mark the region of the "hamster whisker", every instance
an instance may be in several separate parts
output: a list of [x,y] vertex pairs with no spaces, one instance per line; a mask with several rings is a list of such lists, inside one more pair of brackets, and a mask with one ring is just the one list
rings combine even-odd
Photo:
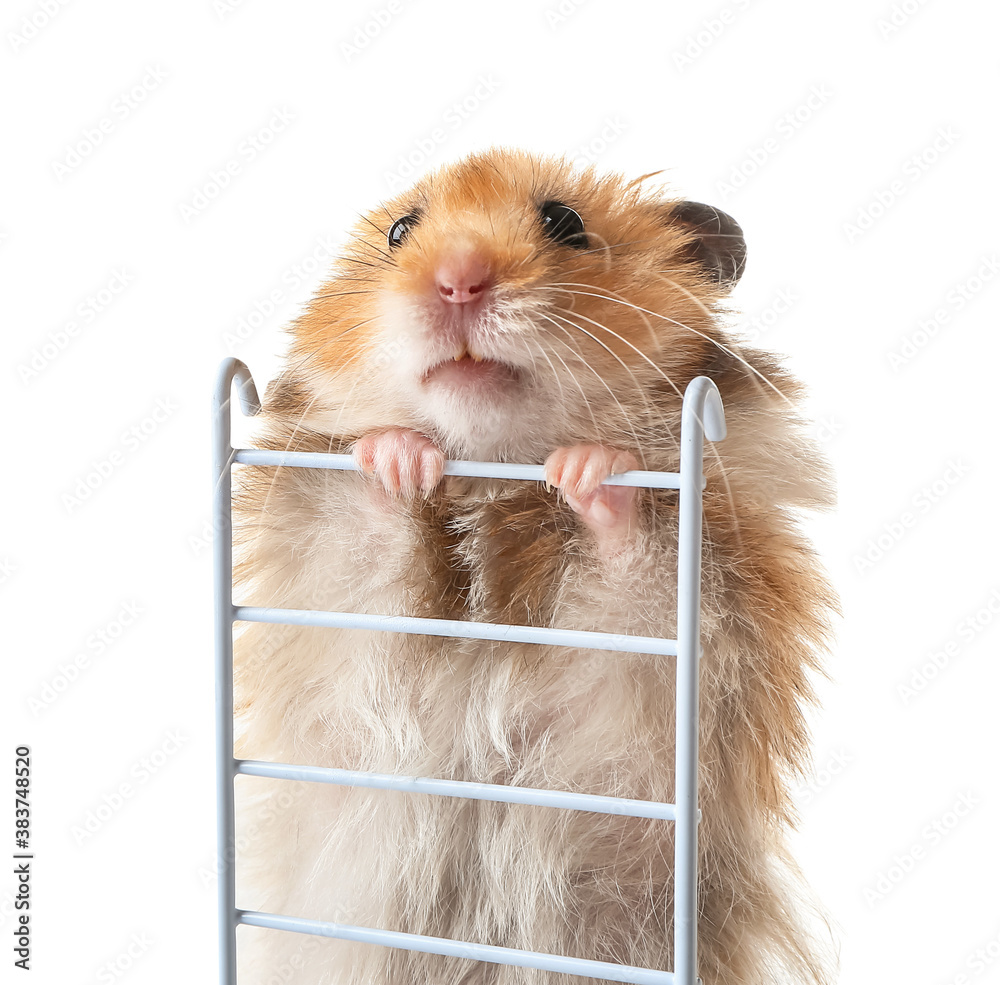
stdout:
[[[601,245],[593,249],[589,249],[580,253],[579,256],[601,252],[603,252],[604,270],[609,270],[611,266],[611,258],[610,253],[612,246],[605,238],[592,231],[588,231],[587,235],[590,240],[600,241]],[[576,269],[567,273],[577,273]]]
[[[580,392],[595,429],[594,433],[599,434],[601,430],[598,424],[590,401],[578,377],[558,353],[553,352],[569,373]],[[560,342],[578,357],[581,364],[590,371],[605,387],[621,409],[625,420],[628,421],[628,415],[618,402],[617,398],[598,371],[591,365],[581,353],[568,343],[558,339],[553,340]],[[542,317],[549,321],[572,339],[567,329],[560,325],[552,318],[544,313],[540,313]]]
[[316,349],[308,352],[299,361],[292,363],[289,367],[289,372],[294,371],[299,369],[304,363],[313,358],[326,347],[335,343],[351,332],[373,321],[377,320],[377,315],[357,323],[346,329],[341,333],[326,340]]
[[[379,232],[383,237],[387,236],[387,230],[379,227],[369,216],[359,212],[360,219],[361,218]],[[383,212],[385,209],[383,205]]]
[[[639,306],[622,298],[605,294],[576,291],[572,293],[600,298],[621,304],[638,312],[654,316],[701,337],[708,341],[743,365],[765,383],[789,406],[794,406],[781,390],[768,378],[737,353],[714,338],[688,325],[670,317]],[[569,285],[567,281],[563,286],[589,287],[594,289],[594,285],[584,284]]]
[[[527,219],[526,213],[522,213],[518,221],[516,229],[511,230],[508,236],[507,245],[509,248],[513,239],[522,240],[522,230]],[[532,247],[529,257],[534,258],[540,252],[537,247]]]
[[[719,467],[727,498],[731,507],[730,514],[733,518],[733,530],[742,548],[742,539],[740,535],[738,512],[735,508],[735,503],[727,473],[720,453],[713,443],[709,443],[710,454],[715,458]],[[682,393],[672,379],[643,352],[622,336],[605,326],[576,312],[578,317],[583,317],[587,321],[624,342],[651,365],[683,400]],[[673,440],[679,452],[680,446],[679,439],[669,428],[667,432]],[[603,346],[603,343],[580,326],[574,325],[578,329],[588,335]],[[615,353],[608,349],[621,363],[625,365]],[[574,324],[571,320],[558,315],[570,324]],[[642,391],[636,379],[637,390]]]
[[[572,314],[586,321],[616,338],[625,344],[634,351],[654,369],[671,387],[679,397],[683,399],[683,394],[666,372],[645,353],[626,338],[605,325],[574,310]],[[554,310],[570,313],[570,309],[555,307]]]
[[356,295],[365,295],[376,294],[375,290],[368,290],[346,291],[338,292],[334,292],[326,294],[316,295],[317,300],[343,296]]
[[384,264],[378,264],[367,261],[353,254],[338,256],[335,261],[340,264],[349,265],[361,265],[380,271],[384,268]]
[[520,261],[514,269],[518,269],[524,265],[524,264],[533,260],[537,257],[540,251],[536,248],[527,255]]
[[[651,403],[648,395],[644,393],[643,389],[633,371],[612,349],[591,333],[565,316],[557,314],[554,316],[590,338],[613,356],[629,374],[635,384],[636,392],[642,396],[648,410],[651,410]],[[643,444],[636,431],[630,416],[604,379],[583,357],[581,352],[581,359],[609,391],[622,413],[624,419],[632,434],[637,452],[641,457]],[[558,325],[566,335],[570,336],[569,330]],[[675,436],[671,434],[675,442],[679,445]]]
[[[713,442],[709,442],[709,452],[716,460],[731,509],[730,514],[733,518],[733,529],[742,548],[742,540],[739,527],[739,512],[736,508],[734,499],[725,466],[720,453]],[[584,317],[587,321],[600,328],[624,342],[658,371],[658,372],[683,400],[683,395],[673,380],[644,353],[630,342],[617,333],[605,326],[576,312],[578,317]],[[676,436],[672,436],[679,449],[679,442]]]
[[[287,452],[291,450],[296,437],[301,433],[305,433],[308,429],[302,427],[302,423],[313,406],[319,398],[319,390],[310,399],[299,415],[285,444],[283,451]],[[274,466],[263,500],[263,508],[265,513],[270,503],[272,492],[276,487],[281,471],[285,466]],[[259,531],[257,535],[257,541],[264,535],[264,531]]]
[[[641,462],[644,443],[639,437],[631,416],[621,404],[613,390],[601,374],[571,343],[557,337],[551,340],[569,349],[579,359],[579,363],[591,373],[596,379],[608,392],[611,398],[620,408],[623,420],[633,437],[635,447]],[[598,426],[593,414],[590,402],[577,376],[557,352],[552,352],[565,367],[580,391],[594,424],[595,434],[601,434],[601,430]],[[657,526],[657,517],[655,511],[651,515],[652,528],[655,532]],[[570,333],[564,328],[553,322],[558,327],[572,340]]]
[[349,399],[362,381],[365,374],[356,374],[354,382],[343,397],[343,401],[333,427],[329,429],[331,437],[328,447],[332,452],[334,436],[340,434],[340,422],[344,413],[349,406]]
[[388,252],[364,239],[359,239],[356,245],[359,247],[365,247],[379,254],[392,263],[393,259]]
[[[575,255],[578,257],[582,257],[592,253],[611,250],[644,243],[657,242],[656,238],[652,237],[619,243],[608,244],[605,240],[604,245],[596,248],[581,251]],[[588,231],[587,235],[596,238],[604,239],[594,232]]]
[[[791,401],[785,396],[775,384],[738,353],[730,348],[685,324],[674,321],[677,326],[707,338],[728,354],[740,362],[753,373],[757,379],[764,382],[790,406],[793,406]],[[662,273],[656,272],[657,277],[684,293],[699,306],[707,314],[711,314],[703,303],[691,292]]]
[[[302,426],[310,410],[319,399],[321,391],[317,390],[300,414],[292,429],[283,451],[290,451],[296,437],[301,433],[306,433],[309,429]],[[351,326],[339,335],[327,340],[316,350],[292,365],[291,370],[298,369],[305,361],[327,346],[335,342],[352,331],[376,319],[374,317]],[[277,467],[269,485],[264,501],[265,509],[269,502],[271,489],[275,484],[281,466]],[[331,438],[328,448],[332,451],[333,436],[338,432],[336,427],[331,432]],[[345,404],[341,408],[337,421],[338,426],[344,408]],[[352,393],[357,382],[350,388]]]
[[[648,442],[640,437],[631,414],[621,403],[613,390],[601,374],[591,364],[587,359],[580,354],[581,362],[607,390],[612,399],[620,410],[624,424],[630,433],[633,443],[633,447],[641,462],[645,462],[645,450]],[[662,414],[658,414],[650,401],[636,381],[636,390],[643,398],[646,423],[642,430],[648,432],[655,428],[657,434],[667,434],[676,445],[679,454],[679,442]],[[555,316],[567,322],[602,346],[601,342],[581,327],[560,316]],[[566,342],[556,339],[563,344],[572,349]],[[630,369],[626,366],[626,370],[635,378]],[[562,330],[569,336],[567,329]]]
[[[567,407],[565,391],[559,374],[546,351],[544,346],[539,346],[537,350],[545,359],[552,370],[553,377],[559,391],[560,402],[559,407]],[[583,388],[568,365],[556,352],[551,353],[563,366],[570,377],[580,390],[595,428],[598,426]],[[534,363],[534,354],[531,355]]]
[[[592,295],[607,300],[612,300],[629,305],[639,312],[647,329],[651,341],[656,342],[657,336],[650,321],[641,313],[645,310],[640,308],[618,294],[607,289],[602,289],[607,293]],[[588,287],[593,291],[602,290],[593,285],[570,282],[558,282],[550,286],[565,289]],[[567,294],[584,296],[586,292],[567,290]]]

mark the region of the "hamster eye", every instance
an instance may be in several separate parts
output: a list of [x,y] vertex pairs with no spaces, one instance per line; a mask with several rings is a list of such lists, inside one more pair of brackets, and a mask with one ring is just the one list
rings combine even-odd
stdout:
[[589,246],[585,232],[583,220],[575,210],[558,201],[546,201],[540,208],[541,219],[543,230],[546,236],[554,241],[575,248],[582,249]]
[[400,246],[417,222],[419,217],[415,214],[410,213],[394,221],[389,230],[387,236],[388,245],[391,249]]

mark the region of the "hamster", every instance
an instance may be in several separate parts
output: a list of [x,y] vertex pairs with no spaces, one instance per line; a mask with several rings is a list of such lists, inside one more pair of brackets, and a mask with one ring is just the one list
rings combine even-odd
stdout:
[[[699,374],[715,380],[726,408],[728,438],[706,449],[701,687],[698,974],[705,985],[828,982],[827,933],[785,847],[794,818],[789,784],[809,763],[805,716],[837,601],[795,517],[831,505],[831,478],[796,407],[803,389],[773,356],[741,344],[726,327],[727,296],[743,272],[747,251],[740,226],[724,212],[624,178],[517,151],[493,149],[441,168],[361,219],[327,281],[291,326],[287,363],[265,395],[259,447],[354,454],[360,472],[239,466],[237,602],[244,604],[472,620],[675,637],[677,493],[600,485],[607,476],[630,468],[677,471],[682,391]],[[246,758],[673,801],[674,658],[373,632],[253,624],[243,628],[236,649],[237,755]],[[240,776],[238,780],[238,906],[302,917],[671,970],[673,824],[667,821]],[[240,930],[240,982],[422,985],[565,982],[573,976],[243,926]],[[546,484],[441,476],[447,458],[545,464]]]

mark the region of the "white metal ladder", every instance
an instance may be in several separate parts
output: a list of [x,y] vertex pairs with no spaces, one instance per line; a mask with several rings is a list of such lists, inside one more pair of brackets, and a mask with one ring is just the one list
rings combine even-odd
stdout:
[[[230,398],[235,380],[245,416],[260,412],[259,398],[249,368],[239,360],[228,357],[220,368],[213,403],[214,540],[216,667],[216,700],[220,961],[220,985],[236,985],[236,926],[242,924],[645,985],[697,985],[697,855],[698,667],[700,655],[700,582],[704,438],[717,442],[726,435],[722,402],[715,384],[705,376],[693,379],[685,391],[682,412],[680,473],[633,471],[609,477],[608,484],[679,490],[677,640],[466,621],[235,606],[232,597],[232,464],[357,470],[352,456],[232,448]],[[365,629],[676,656],[676,790],[673,804],[502,785],[235,759],[233,745],[233,624],[237,621]],[[237,774],[395,790],[658,819],[676,823],[674,889],[674,971],[656,970],[469,942],[243,910],[236,907],[234,782]],[[448,461],[444,474],[535,481],[544,480],[543,466],[459,461]]]

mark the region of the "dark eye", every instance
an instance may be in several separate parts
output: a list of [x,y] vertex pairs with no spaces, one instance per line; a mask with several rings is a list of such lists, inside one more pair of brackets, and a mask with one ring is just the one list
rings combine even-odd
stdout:
[[408,214],[394,221],[389,230],[387,236],[388,244],[390,248],[395,248],[401,245],[411,230],[417,223],[419,217],[415,214]]
[[541,206],[540,211],[543,230],[546,236],[554,241],[574,248],[583,249],[589,245],[585,234],[583,221],[579,214],[571,208],[560,202],[554,201],[547,201]]

